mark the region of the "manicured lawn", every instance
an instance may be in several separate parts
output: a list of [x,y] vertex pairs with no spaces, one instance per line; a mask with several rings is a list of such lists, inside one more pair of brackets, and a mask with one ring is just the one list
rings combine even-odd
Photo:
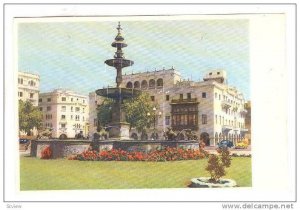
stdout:
[[[55,190],[78,189],[106,189],[151,188],[183,188],[187,187],[191,178],[203,176],[209,176],[205,169],[208,159],[183,161],[165,162],[133,162],[111,161],[107,162],[95,161],[82,161],[62,159],[48,160],[43,160],[31,157],[20,156],[20,190]],[[251,158],[243,157],[236,157],[232,159],[232,164],[228,171],[226,177],[236,180],[239,186],[244,187],[251,187]]]

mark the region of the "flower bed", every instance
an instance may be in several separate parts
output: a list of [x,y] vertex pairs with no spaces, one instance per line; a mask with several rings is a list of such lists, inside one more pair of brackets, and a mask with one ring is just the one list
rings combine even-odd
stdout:
[[51,146],[48,146],[44,148],[41,152],[41,159],[51,159],[52,155],[52,151],[50,147]]
[[137,151],[129,152],[119,149],[115,150],[115,149],[107,151],[103,151],[99,152],[91,150],[88,150],[78,155],[67,158],[70,160],[93,161],[166,161],[189,160],[194,160],[201,159],[207,156],[209,154],[202,150],[196,150],[177,148],[170,148],[168,147],[162,150],[155,150],[148,153]]

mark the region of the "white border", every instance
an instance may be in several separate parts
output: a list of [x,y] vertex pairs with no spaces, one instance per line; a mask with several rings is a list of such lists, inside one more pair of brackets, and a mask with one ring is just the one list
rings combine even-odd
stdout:
[[[237,5],[146,5],[129,6],[119,5],[34,5],[6,5],[5,20],[5,64],[5,92],[6,96],[5,101],[6,112],[5,117],[6,132],[5,141],[6,145],[5,150],[5,171],[6,177],[5,199],[17,201],[46,201],[76,201],[80,200],[105,201],[145,201],[149,200],[162,201],[183,201],[202,201],[236,201],[240,200],[259,201],[277,200],[282,201],[292,201],[295,197],[294,186],[295,166],[295,154],[294,145],[295,134],[292,126],[294,122],[293,113],[295,109],[294,89],[295,85],[294,77],[295,73],[294,47],[295,34],[294,27],[294,9],[292,5],[249,5],[245,6]],[[9,139],[15,139],[16,113],[13,108],[16,79],[12,73],[13,65],[13,35],[13,17],[39,16],[108,15],[167,14],[205,14],[254,13],[286,13],[286,21],[285,21],[287,46],[276,45],[282,36],[272,32],[278,32],[278,28],[274,27],[270,31],[267,20],[264,25],[262,19],[254,19],[251,27],[259,26],[261,35],[266,35],[262,40],[259,36],[254,39],[257,43],[249,47],[256,52],[260,51],[262,57],[251,57],[251,68],[258,69],[251,72],[251,96],[253,103],[253,137],[258,136],[262,141],[253,141],[253,188],[211,190],[187,189],[131,190],[110,190],[84,191],[50,191],[18,192],[16,184],[18,179],[16,163],[19,155],[8,151],[14,151],[15,145]],[[274,73],[271,77],[276,80],[262,80],[262,76],[268,75],[269,66],[274,67]],[[275,47],[277,52],[281,52],[283,47],[287,48],[286,63],[282,58],[282,53],[274,54]],[[271,181],[281,180],[285,180],[275,185]],[[269,130],[263,133],[255,133],[261,132],[263,127]],[[278,113],[275,119],[273,113]],[[287,142],[287,133],[290,140]],[[269,47],[264,49],[264,44]],[[252,36],[257,37],[255,32]],[[277,104],[279,98],[281,103]],[[267,115],[269,119],[264,119]],[[261,86],[265,88],[256,88]]]

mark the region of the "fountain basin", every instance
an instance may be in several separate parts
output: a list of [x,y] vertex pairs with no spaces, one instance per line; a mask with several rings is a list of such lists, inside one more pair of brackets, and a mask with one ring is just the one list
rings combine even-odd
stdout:
[[125,99],[129,99],[138,96],[141,92],[140,90],[129,88],[102,88],[104,89],[100,89],[96,90],[96,94],[100,96],[101,96],[113,99],[118,99],[120,98]]
[[[152,141],[130,140],[107,140],[103,141],[98,141],[97,143],[99,151],[116,149],[120,149],[126,151],[134,151],[149,152],[154,150],[158,150],[162,149],[166,147],[199,150],[199,143],[196,141],[172,141],[160,140]],[[41,158],[41,153],[48,145],[52,151],[52,158],[64,158],[73,155],[79,154],[89,149],[93,141],[89,140],[76,140],[72,139],[72,140],[67,139],[63,140],[59,139],[51,139],[47,140],[31,140],[31,156]]]

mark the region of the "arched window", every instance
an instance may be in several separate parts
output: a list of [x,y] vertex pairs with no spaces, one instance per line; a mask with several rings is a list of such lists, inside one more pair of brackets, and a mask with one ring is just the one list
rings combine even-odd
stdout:
[[132,82],[128,82],[126,86],[126,88],[132,88]]
[[148,88],[148,84],[146,80],[143,80],[141,84],[141,88],[143,89],[147,89]]
[[138,136],[137,133],[132,133],[131,138],[135,140],[138,140]]
[[148,136],[144,131],[141,135],[141,140],[148,140]]
[[134,84],[134,88],[136,88],[136,89],[140,88],[140,82],[139,81],[135,81]]
[[157,81],[157,86],[158,88],[162,88],[163,86],[163,79],[161,78],[160,77]]
[[150,89],[154,89],[155,87],[155,81],[156,80],[153,79],[149,80],[149,87]]

